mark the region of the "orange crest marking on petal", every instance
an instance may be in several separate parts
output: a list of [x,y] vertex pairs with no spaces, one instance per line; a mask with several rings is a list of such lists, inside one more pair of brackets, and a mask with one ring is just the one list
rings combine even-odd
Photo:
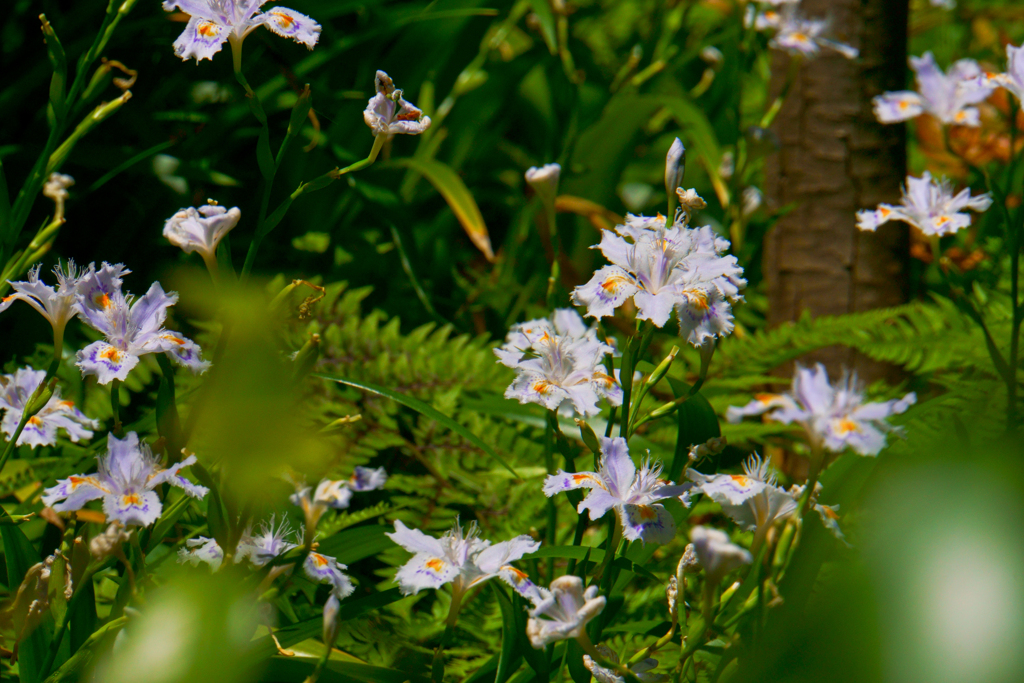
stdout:
[[730,475],[730,478],[735,482],[742,487],[750,486],[751,480],[747,477],[743,475]]
[[593,476],[589,474],[583,473],[572,474],[572,478],[575,483],[579,483],[585,481],[592,481],[597,482],[597,479]]
[[641,505],[642,506],[638,506],[638,510],[639,516],[642,521],[649,521],[657,518],[657,512],[653,508],[653,507]]
[[613,275],[600,284],[600,287],[611,294],[615,294],[625,281],[625,278],[620,275]]
[[113,347],[109,347],[100,353],[100,357],[108,360],[114,363],[120,362],[121,358],[121,353],[117,349]]
[[701,290],[693,289],[691,290],[686,290],[684,293],[687,297],[689,303],[696,308],[705,312],[709,307],[708,298],[707,293]]
[[544,395],[550,390],[550,383],[546,381],[542,380],[534,383],[532,389],[539,394]]
[[838,520],[839,516],[833,509],[827,506],[822,506],[821,508],[825,515],[829,518],[833,520]]
[[215,22],[200,22],[197,26],[196,30],[199,35],[206,38],[215,37],[220,33],[221,29]]
[[185,341],[180,338],[170,334],[162,335],[162,338],[176,344],[180,345],[184,345]]
[[836,425],[836,431],[841,435],[845,435],[851,432],[859,432],[860,428],[857,423],[847,418],[845,418],[838,421]]
[[328,565],[328,559],[324,556],[318,553],[310,553],[309,556],[316,567],[320,568],[324,567]]
[[1,300],[5,303],[15,298],[16,298],[16,294],[13,294],[2,298],[4,299]]
[[425,566],[429,569],[439,574],[445,567],[445,562],[438,558],[433,558],[426,561]]
[[141,500],[138,494],[132,493],[122,496],[122,503],[126,506],[137,506],[141,504]]
[[891,214],[891,210],[888,209],[884,207],[879,207],[878,210],[879,214],[882,218],[886,218]]
[[510,566],[505,566],[501,568],[512,573],[514,579],[517,583],[528,579],[528,575],[520,570],[514,567]]
[[766,405],[780,398],[780,396],[776,394],[756,394],[754,397],[756,401]]
[[273,11],[269,13],[274,16],[282,25],[285,28],[291,28],[296,22],[294,18],[288,15],[278,11]]
[[110,307],[111,303],[110,298],[108,294],[104,292],[99,292],[93,296],[93,301],[96,306],[100,307],[105,309]]
[[42,421],[36,416],[32,416],[28,421],[28,424],[34,426],[38,427],[42,425]]

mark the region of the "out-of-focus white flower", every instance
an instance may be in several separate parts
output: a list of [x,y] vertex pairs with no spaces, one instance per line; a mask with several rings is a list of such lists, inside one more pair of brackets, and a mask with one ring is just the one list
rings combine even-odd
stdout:
[[717,474],[705,475],[692,469],[687,469],[687,477],[696,483],[700,490],[721,505],[723,512],[731,518],[743,529],[755,531],[755,550],[759,547],[769,528],[777,521],[794,513],[798,506],[797,500],[777,485],[776,477],[771,471],[768,462],[754,455],[744,462],[744,475]]
[[310,50],[316,45],[321,31],[321,26],[309,17],[285,7],[274,7],[262,12],[258,11],[267,0],[164,0],[163,7],[166,11],[179,10],[191,16],[188,24],[173,45],[175,54],[184,60],[195,58],[197,62],[208,59],[221,50],[225,42],[239,43],[258,26],[263,25],[276,34],[306,45]]
[[934,7],[950,10],[955,9],[956,5],[956,0],[930,0],[930,4]]
[[[90,419],[75,407],[73,402],[61,398],[59,386],[55,386],[53,394],[41,410],[29,419],[17,441],[17,445],[50,446],[56,443],[58,429],[64,429],[72,442],[92,438],[93,432],[86,427],[94,429],[98,427],[98,421]],[[0,428],[9,438],[13,435],[21,421],[29,401],[46,376],[46,372],[27,367],[18,369],[14,374],[0,376],[0,407],[6,410]]]
[[188,207],[180,210],[165,222],[163,234],[172,244],[180,248],[186,253],[198,252],[210,268],[216,265],[216,250],[223,237],[235,227],[240,219],[241,213],[237,207],[228,209],[212,203],[198,208]]
[[354,491],[363,492],[375,490],[383,487],[387,480],[387,474],[383,467],[375,469],[357,466],[352,476],[347,480],[335,480],[325,479],[320,481],[315,490],[297,482],[296,492],[290,496],[290,502],[303,509],[307,534],[307,543],[312,541],[313,535],[321,517],[328,508],[339,509],[348,509]]
[[637,318],[650,320],[660,328],[666,323],[674,310],[679,321],[681,335],[694,346],[699,346],[706,340],[729,334],[734,328],[730,302],[743,300],[738,291],[747,284],[735,256],[724,255],[730,243],[715,234],[710,226],[691,229],[681,222],[668,227],[663,216],[651,218],[629,215],[626,224],[617,226],[615,232],[604,230],[599,248],[612,264],[599,269],[589,282],[576,288],[572,294],[574,303],[587,307],[587,315],[598,318],[612,315],[614,310],[631,298],[638,309]]
[[717,47],[711,46],[705,46],[700,52],[700,58],[714,68],[720,67],[724,62],[724,55]]
[[243,534],[238,544],[236,556],[237,562],[246,559],[257,567],[262,567],[275,558],[297,547],[294,531],[286,519],[282,518],[278,523],[276,516],[271,516],[269,520],[263,522],[255,536],[248,530]]
[[724,577],[732,571],[744,565],[752,563],[752,556],[748,551],[732,543],[727,534],[717,529],[700,526],[696,526],[691,529],[690,537],[693,543],[695,553],[700,565],[705,569],[707,585],[713,587],[718,585]]
[[878,454],[886,444],[886,432],[899,431],[885,422],[890,416],[902,413],[916,402],[916,394],[912,392],[899,399],[882,402],[864,403],[864,395],[858,387],[856,375],[845,374],[835,387],[830,385],[826,369],[819,363],[813,368],[797,367],[791,392],[783,395],[763,394],[742,408],[729,407],[726,418],[731,422],[737,422],[746,416],[766,414],[768,419],[785,424],[798,423],[806,429],[810,438],[829,451],[840,452],[848,446],[860,455],[873,456]]
[[584,591],[582,579],[576,576],[570,575],[557,578],[550,583],[550,590],[543,590],[544,597],[529,614],[526,632],[532,646],[536,649],[542,649],[551,643],[580,636],[588,623],[603,611],[606,604],[606,597],[598,595],[598,588],[595,584]]
[[[811,503],[818,514],[824,527],[846,546],[850,547],[839,525],[839,505],[833,505],[829,506],[818,503],[818,497],[823,487],[820,482],[816,482],[814,492],[811,497]],[[801,499],[806,490],[806,485],[793,485],[790,490],[790,495],[797,500]]]
[[148,445],[140,442],[136,432],[129,432],[124,439],[118,439],[112,434],[108,435],[107,454],[98,458],[98,472],[94,475],[74,475],[45,490],[42,499],[44,504],[58,512],[79,510],[89,501],[102,498],[104,511],[108,519],[117,521],[124,525],[150,526],[158,519],[162,511],[162,503],[154,489],[165,483],[181,488],[192,498],[203,498],[209,489],[186,480],[179,471],[197,461],[194,454],[167,469],[161,468]]
[[1024,102],[1024,47],[1017,47],[1007,44],[1007,72],[1000,74],[987,74],[985,78],[989,84],[1004,88],[1013,94],[1019,101]]
[[935,180],[926,170],[921,178],[908,177],[906,185],[903,190],[901,204],[897,206],[882,203],[874,210],[857,211],[858,229],[874,232],[881,225],[890,221],[904,221],[916,227],[928,236],[938,236],[952,234],[970,225],[972,220],[966,209],[981,212],[986,211],[992,204],[991,196],[987,194],[971,196],[969,187],[954,195],[951,184],[948,180]]
[[323,642],[330,648],[336,639],[340,613],[340,598],[332,591],[324,607],[322,617],[323,621],[322,634]]
[[617,512],[626,540],[665,544],[674,538],[676,525],[672,516],[658,501],[682,495],[689,486],[678,486],[660,479],[661,463],[645,462],[639,471],[631,459],[625,439],[601,437],[601,458],[599,471],[570,473],[562,471],[547,477],[543,486],[543,493],[549,497],[562,492],[584,488],[589,490],[587,495],[579,504],[577,510],[580,515],[587,509],[591,519],[599,519],[611,509]]
[[741,211],[744,216],[748,216],[756,211],[762,205],[763,199],[763,194],[757,187],[749,186],[743,190],[741,197]]
[[509,565],[526,554],[534,552],[540,547],[540,543],[525,535],[492,545],[490,541],[480,538],[477,526],[473,523],[464,531],[457,520],[452,528],[439,539],[429,536],[418,530],[406,527],[401,521],[395,520],[395,532],[387,534],[392,541],[415,555],[398,572],[395,578],[404,595],[416,594],[423,589],[437,589],[448,583],[453,583],[453,595],[460,596],[470,588],[495,577],[501,578],[522,595],[535,602],[540,598],[540,590],[524,573]]
[[602,363],[605,356],[614,353],[614,348],[598,340],[596,328],[588,328],[581,317],[572,309],[556,309],[550,319],[539,319],[515,325],[511,328],[503,345],[493,350],[501,363],[516,370],[518,374],[504,394],[506,398],[515,398],[521,403],[537,403],[553,411],[564,404],[570,404],[579,415],[592,416],[600,412],[597,402],[603,397],[613,406],[618,406],[622,399],[622,389]]
[[[658,660],[651,658],[646,658],[628,667],[641,683],[658,683],[668,680],[668,676],[663,674],[653,674],[649,672],[658,666]],[[612,669],[602,666],[596,662],[588,655],[583,655],[584,665],[587,669],[599,683],[624,683],[624,678]],[[616,653],[602,643],[594,647],[604,659],[618,665],[619,659]]]
[[557,194],[560,178],[561,166],[555,162],[538,167],[530,167],[524,174],[526,181],[541,198],[546,203],[553,203]]
[[904,91],[888,92],[874,98],[874,112],[881,123],[895,123],[909,120],[927,112],[943,123],[976,127],[980,125],[979,110],[974,105],[984,101],[996,87],[983,73],[976,61],[967,59],[956,61],[945,74],[938,67],[932,54],[928,52],[919,58],[911,56],[910,63],[917,76],[918,92]]
[[816,57],[823,48],[832,49],[850,60],[860,55],[858,50],[852,47],[825,37],[830,28],[830,21],[806,18],[797,7],[797,2],[776,2],[771,4],[782,7],[781,11],[771,10],[755,13],[751,4],[745,22],[748,26],[752,24],[757,31],[776,31],[769,44],[773,48],[810,58]]
[[74,262],[69,260],[63,266],[59,264],[52,270],[57,280],[57,288],[45,284],[39,278],[40,265],[34,266],[28,273],[27,281],[10,282],[15,292],[0,300],[0,312],[6,310],[14,301],[19,300],[26,302],[39,312],[52,325],[56,345],[61,346],[66,323],[76,314],[75,304],[78,300],[79,284],[86,275],[86,271],[79,271]]
[[163,328],[168,308],[177,302],[177,293],[165,293],[158,282],[153,283],[146,295],[132,303],[122,292],[121,275],[127,272],[120,264],[113,266],[105,263],[98,272],[91,264],[89,272],[79,280],[76,310],[82,320],[105,336],[105,340],[93,342],[77,353],[77,364],[84,376],[95,375],[100,384],[107,384],[114,379],[123,380],[138,363],[140,356],[150,353],[164,352],[170,359],[198,374],[205,371],[211,364],[202,360],[199,346],[178,333]]
[[[198,537],[191,539],[187,539],[185,547],[180,548],[178,552],[178,562],[182,563],[187,562],[196,567],[200,562],[209,565],[212,571],[218,571],[224,559],[224,553],[215,539],[206,537]],[[240,559],[236,555],[236,561]]]
[[376,94],[370,98],[364,113],[364,121],[376,135],[410,134],[415,135],[425,132],[431,126],[431,119],[415,106],[402,97],[402,91],[395,88],[393,81],[386,72],[378,70],[375,77],[375,86]]

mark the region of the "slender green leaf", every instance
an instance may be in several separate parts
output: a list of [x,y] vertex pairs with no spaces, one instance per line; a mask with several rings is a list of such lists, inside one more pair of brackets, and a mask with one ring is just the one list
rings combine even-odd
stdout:
[[505,683],[517,667],[521,657],[517,645],[518,644],[516,619],[512,603],[504,589],[495,582],[491,582],[491,587],[496,596],[502,616],[502,630],[501,649],[495,676],[495,683]]
[[[710,439],[722,435],[717,415],[711,405],[699,391],[680,405],[676,412],[678,429],[675,454],[667,477],[673,481],[678,481],[688,460],[689,451],[692,446],[704,443]],[[668,378],[674,394],[677,398],[689,394],[691,386],[686,383],[672,378]]]
[[446,415],[424,402],[388,388],[378,386],[370,383],[318,373],[312,373],[314,377],[335,382],[381,395],[414,410],[454,432],[482,450],[516,477],[520,478],[514,469],[510,466],[489,446],[465,427]]
[[463,227],[471,241],[485,256],[490,261],[495,260],[487,227],[475,199],[463,181],[454,170],[442,162],[430,159],[403,158],[390,163],[408,168],[423,175],[444,198]]
[[380,525],[371,525],[346,529],[321,541],[319,547],[320,552],[336,558],[339,563],[350,564],[367,557],[373,556],[395,545],[386,535],[390,528]]

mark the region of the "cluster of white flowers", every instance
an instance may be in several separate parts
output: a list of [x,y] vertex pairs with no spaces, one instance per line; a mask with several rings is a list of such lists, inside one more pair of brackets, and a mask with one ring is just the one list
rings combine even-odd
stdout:
[[[857,49],[827,37],[831,27],[831,22],[827,20],[807,18],[798,7],[799,0],[762,0],[761,2],[748,5],[745,21],[747,26],[761,32],[772,32],[773,36],[769,43],[770,47],[807,58],[817,57],[822,48],[830,49],[849,59],[855,59],[860,53]],[[758,4],[769,6],[759,11],[756,6]]]

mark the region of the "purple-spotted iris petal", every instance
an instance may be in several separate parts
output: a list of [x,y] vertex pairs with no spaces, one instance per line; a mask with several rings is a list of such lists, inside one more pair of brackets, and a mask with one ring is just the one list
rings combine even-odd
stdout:
[[676,308],[681,336],[695,346],[699,346],[706,341],[730,334],[734,328],[731,306],[716,288],[691,288],[683,291],[682,296],[683,302]]
[[587,315],[598,319],[613,315],[615,309],[619,307],[640,290],[632,276],[619,266],[611,265],[602,268],[595,272],[591,280],[575,289],[572,295],[573,303],[587,308]]
[[198,537],[193,539],[187,539],[185,547],[180,548],[178,552],[178,562],[182,563],[187,562],[193,566],[197,566],[201,562],[209,565],[212,571],[217,571],[220,567],[224,557],[224,553],[214,538]]
[[619,512],[624,538],[629,541],[639,540],[646,543],[666,544],[675,537],[676,525],[673,517],[664,506],[659,504],[643,505],[634,505],[628,504],[620,507]]
[[337,563],[336,559],[316,552],[310,552],[303,564],[303,569],[307,577],[316,582],[323,583],[331,583],[333,592],[339,599],[347,597],[355,590],[350,578],[343,571],[348,566]]
[[357,466],[348,482],[349,487],[354,491],[365,492],[380,489],[385,485],[388,477],[386,470],[382,467],[378,468],[370,468]]
[[198,497],[206,494],[206,489],[190,484],[183,486],[178,470],[194,461],[185,461],[168,476],[160,476],[166,471],[161,468],[148,445],[140,442],[135,432],[129,432],[124,439],[118,439],[112,433],[108,435],[107,454],[98,458],[98,472],[93,476],[75,475],[44,491],[43,502],[58,511],[78,510],[87,502],[102,497],[104,511],[109,519],[119,521],[125,525],[149,526],[160,516],[162,509],[161,501],[153,489],[163,482],[184,488],[191,495]]
[[[31,447],[52,445],[56,443],[58,429],[63,429],[73,442],[92,437],[93,433],[88,427],[97,428],[98,422],[88,418],[77,409],[71,401],[62,400],[60,386],[55,386],[53,394],[44,407],[27,421],[16,445],[27,445]],[[9,437],[13,435],[21,421],[30,398],[45,378],[46,373],[26,367],[18,369],[13,374],[0,376],[0,405],[5,411],[0,430]]]
[[438,557],[425,553],[421,553],[416,555],[400,568],[395,578],[404,595],[415,594],[424,589],[437,589],[455,579],[459,574],[459,568],[446,558]]
[[94,375],[100,384],[107,384],[116,379],[121,381],[125,380],[130,372],[139,363],[139,358],[106,342],[98,341],[90,344],[78,352],[76,365],[82,372],[83,376]]
[[173,47],[175,55],[185,60],[194,58],[198,62],[204,59],[212,59],[213,55],[220,51],[231,35],[230,28],[214,21],[192,16],[183,31],[175,41]]
[[162,504],[157,494],[153,491],[144,490],[137,492],[128,492],[117,495],[108,495],[103,498],[103,508],[108,520],[116,520],[127,526],[131,525],[148,526],[158,519],[162,511]]
[[203,360],[200,347],[193,341],[175,331],[161,331],[157,338],[159,347],[170,358],[178,364],[187,368],[195,374],[201,374],[211,367],[211,362]]
[[424,133],[431,126],[431,119],[414,105],[403,98],[386,72],[378,70],[375,76],[375,86],[376,94],[370,98],[364,112],[364,121],[376,135],[408,134],[413,135]]
[[285,7],[274,7],[257,16],[266,27],[276,34],[285,37],[290,38],[305,45],[311,50],[317,44],[321,30],[321,25],[307,16]]

